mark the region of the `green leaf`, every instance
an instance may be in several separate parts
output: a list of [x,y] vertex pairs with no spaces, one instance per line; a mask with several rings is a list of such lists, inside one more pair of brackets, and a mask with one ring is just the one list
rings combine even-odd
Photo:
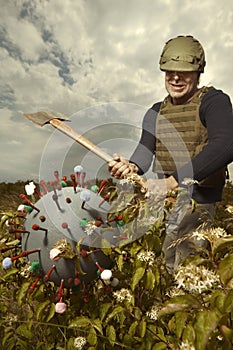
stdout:
[[212,309],[213,307],[213,309],[217,307],[220,312],[223,313],[225,312],[224,308],[226,296],[225,292],[222,290],[216,290],[218,291],[213,292],[211,296],[210,303]]
[[222,282],[226,285],[233,277],[233,254],[229,254],[221,261],[218,268],[218,272],[220,276]]
[[142,316],[142,312],[140,308],[139,307],[135,307],[134,309],[134,313],[136,320],[141,320]]
[[140,267],[136,269],[136,271],[133,276],[131,286],[131,288],[134,292],[135,288],[144,275],[145,271],[145,268],[144,267]]
[[100,319],[94,319],[93,321],[92,319],[92,324],[95,329],[102,335],[103,335],[102,323]]
[[44,309],[51,303],[49,302],[51,301],[47,300],[43,302],[39,304],[39,305],[36,310],[36,316],[39,321],[41,313],[41,312],[45,310]]
[[113,309],[113,310],[108,316],[106,320],[106,322],[110,322],[108,321],[115,316],[120,313],[122,313],[126,310],[121,306],[118,306]]
[[138,324],[137,320],[136,322],[135,320],[130,326],[129,331],[128,329],[128,333],[130,336],[134,336],[136,328],[137,328]]
[[233,310],[233,290],[230,290],[227,295],[225,299],[224,306],[224,311],[229,313],[230,312]]
[[139,328],[139,334],[141,338],[144,338],[146,332],[146,328],[147,324],[145,320],[142,320],[139,325],[138,330]]
[[46,322],[49,322],[53,317],[55,313],[55,305],[53,302],[50,306],[50,310],[47,317]]
[[191,295],[182,295],[170,299],[169,301],[165,303],[165,305],[159,312],[159,317],[164,316],[164,315],[174,313],[180,311],[184,311],[191,308],[200,308],[203,306],[202,305],[199,300]]
[[23,339],[18,339],[16,345],[16,349],[27,349],[28,344],[27,341],[21,340]]
[[81,327],[81,328],[83,327],[87,327],[91,324],[91,320],[87,317],[83,316],[78,316],[80,317],[77,317],[73,320],[71,322],[68,326],[68,328]]
[[96,345],[97,341],[97,337],[96,332],[94,328],[90,328],[88,331],[87,340],[90,345]]
[[153,289],[155,285],[155,276],[150,268],[146,273],[146,278],[144,287],[146,288],[144,289]]
[[130,249],[130,255],[134,257],[136,256],[140,249],[141,250],[142,248],[139,244],[135,243],[134,243]]
[[233,236],[229,236],[227,237],[223,237],[216,240],[213,245],[213,254],[215,254],[220,251],[226,249],[224,248],[228,248],[229,249],[232,245],[233,247]]
[[123,340],[123,344],[129,346],[131,350],[132,347],[132,344],[134,340],[133,337],[132,338],[129,334],[125,334]]
[[13,340],[14,334],[13,330],[10,330],[10,331],[6,333],[4,337],[1,339],[1,343],[3,346],[7,343],[8,339],[12,337]]
[[10,350],[14,350],[15,348],[15,340],[13,335],[12,337],[8,338],[6,344],[7,347],[4,349]]
[[12,268],[8,270],[7,271],[1,278],[1,279],[5,280],[11,276],[17,274],[19,270],[20,269],[14,268]]
[[21,336],[25,337],[27,339],[31,339],[33,335],[31,331],[28,330],[27,325],[23,324],[21,325],[16,329],[16,333],[20,335]]
[[100,311],[99,313],[101,321],[103,321],[103,320],[105,317],[108,311],[112,304],[110,303],[105,303],[100,306]]
[[167,347],[166,343],[162,342],[158,342],[160,343],[156,343],[152,348],[152,350],[162,350],[167,349]]
[[182,337],[182,341],[187,342],[190,344],[194,344],[195,336],[195,332],[193,326],[191,324],[187,324],[183,331]]
[[232,342],[233,338],[233,329],[231,329],[225,325],[221,325],[223,326],[220,326],[221,333],[223,334],[226,339],[227,340],[231,342]]
[[117,265],[120,272],[122,272],[123,266],[124,264],[122,255],[119,255],[117,258]]
[[27,281],[29,282],[24,282],[21,287],[18,294],[17,299],[18,305],[21,306],[22,304],[22,300],[25,299],[23,298],[27,296],[27,292],[29,287],[31,284],[31,282]]
[[158,314],[158,317],[161,317],[165,315],[174,313],[187,310],[190,309],[190,305],[189,304],[184,302],[185,303],[171,303],[167,305],[160,310]]
[[196,317],[196,321],[194,325],[194,327],[196,338],[195,340],[196,350],[201,350],[205,349],[208,342],[208,340],[211,334],[216,328],[218,324],[219,318],[220,317],[219,313],[214,310],[210,311],[211,310],[206,310],[199,312]]
[[186,321],[188,317],[188,313],[186,312],[178,312],[176,313],[175,314],[175,326],[176,324],[175,332],[178,338],[180,339],[182,334],[185,327]]
[[114,343],[116,340],[116,333],[115,329],[113,325],[108,325],[106,329],[106,335],[112,347],[113,345],[114,347]]
[[39,342],[38,344],[37,342],[36,349],[37,350],[43,350],[44,348],[44,342]]

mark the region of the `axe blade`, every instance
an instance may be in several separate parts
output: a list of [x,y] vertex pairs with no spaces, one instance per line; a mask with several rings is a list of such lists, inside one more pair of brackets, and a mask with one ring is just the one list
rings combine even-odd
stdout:
[[40,126],[42,126],[46,124],[49,124],[51,120],[56,119],[63,121],[69,121],[71,120],[61,113],[54,111],[38,111],[40,112],[24,114],[25,117],[34,123]]

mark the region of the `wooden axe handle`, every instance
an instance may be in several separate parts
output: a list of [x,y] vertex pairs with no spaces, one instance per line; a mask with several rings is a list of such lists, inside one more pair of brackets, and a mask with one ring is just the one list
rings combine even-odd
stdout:
[[58,119],[52,119],[51,121],[50,119],[50,124],[65,134],[70,137],[83,146],[107,162],[109,162],[112,160],[112,156],[107,153],[91,142],[75,130],[70,127],[62,121]]
[[[49,123],[60,131],[76,141],[77,142],[95,154],[99,157],[107,162],[107,163],[111,161],[113,157],[106,152],[102,150],[102,149],[95,145],[75,130],[70,127],[62,121],[58,119],[50,119]],[[144,188],[145,188],[145,186],[146,180],[139,176],[135,175],[134,181]]]

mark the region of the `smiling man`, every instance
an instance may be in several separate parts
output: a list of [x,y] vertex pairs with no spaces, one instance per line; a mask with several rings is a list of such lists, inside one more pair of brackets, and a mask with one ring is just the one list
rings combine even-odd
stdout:
[[157,174],[157,178],[147,180],[147,188],[154,193],[159,191],[163,193],[185,185],[185,179],[189,178],[194,184],[190,189],[191,196],[197,203],[197,210],[193,213],[190,207],[190,203],[182,208],[178,208],[168,220],[166,230],[166,237],[164,242],[163,249],[168,271],[172,273],[187,256],[193,253],[193,246],[205,245],[205,242],[192,239],[186,240],[170,249],[171,244],[188,234],[192,234],[200,225],[206,222],[207,214],[213,218],[216,201],[221,201],[226,175],[226,165],[233,161],[233,122],[232,107],[230,99],[224,92],[213,87],[199,87],[200,74],[204,72],[205,63],[205,56],[203,48],[199,41],[191,36],[179,36],[168,41],[165,45],[160,58],[160,68],[165,74],[165,85],[168,95],[162,102],[155,103],[148,111],[144,117],[140,142],[129,161],[117,155],[109,164],[110,175],[120,178],[133,171],[142,174],[148,170],[154,158],[153,171]]

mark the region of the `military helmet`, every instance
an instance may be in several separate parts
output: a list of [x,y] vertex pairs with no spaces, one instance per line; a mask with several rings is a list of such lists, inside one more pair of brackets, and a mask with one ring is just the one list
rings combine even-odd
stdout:
[[162,52],[159,63],[161,71],[196,71],[202,73],[204,72],[204,68],[206,63],[205,60],[205,56],[203,48],[201,44],[194,37],[189,35],[190,36],[179,36],[175,38],[169,40],[165,45]]

